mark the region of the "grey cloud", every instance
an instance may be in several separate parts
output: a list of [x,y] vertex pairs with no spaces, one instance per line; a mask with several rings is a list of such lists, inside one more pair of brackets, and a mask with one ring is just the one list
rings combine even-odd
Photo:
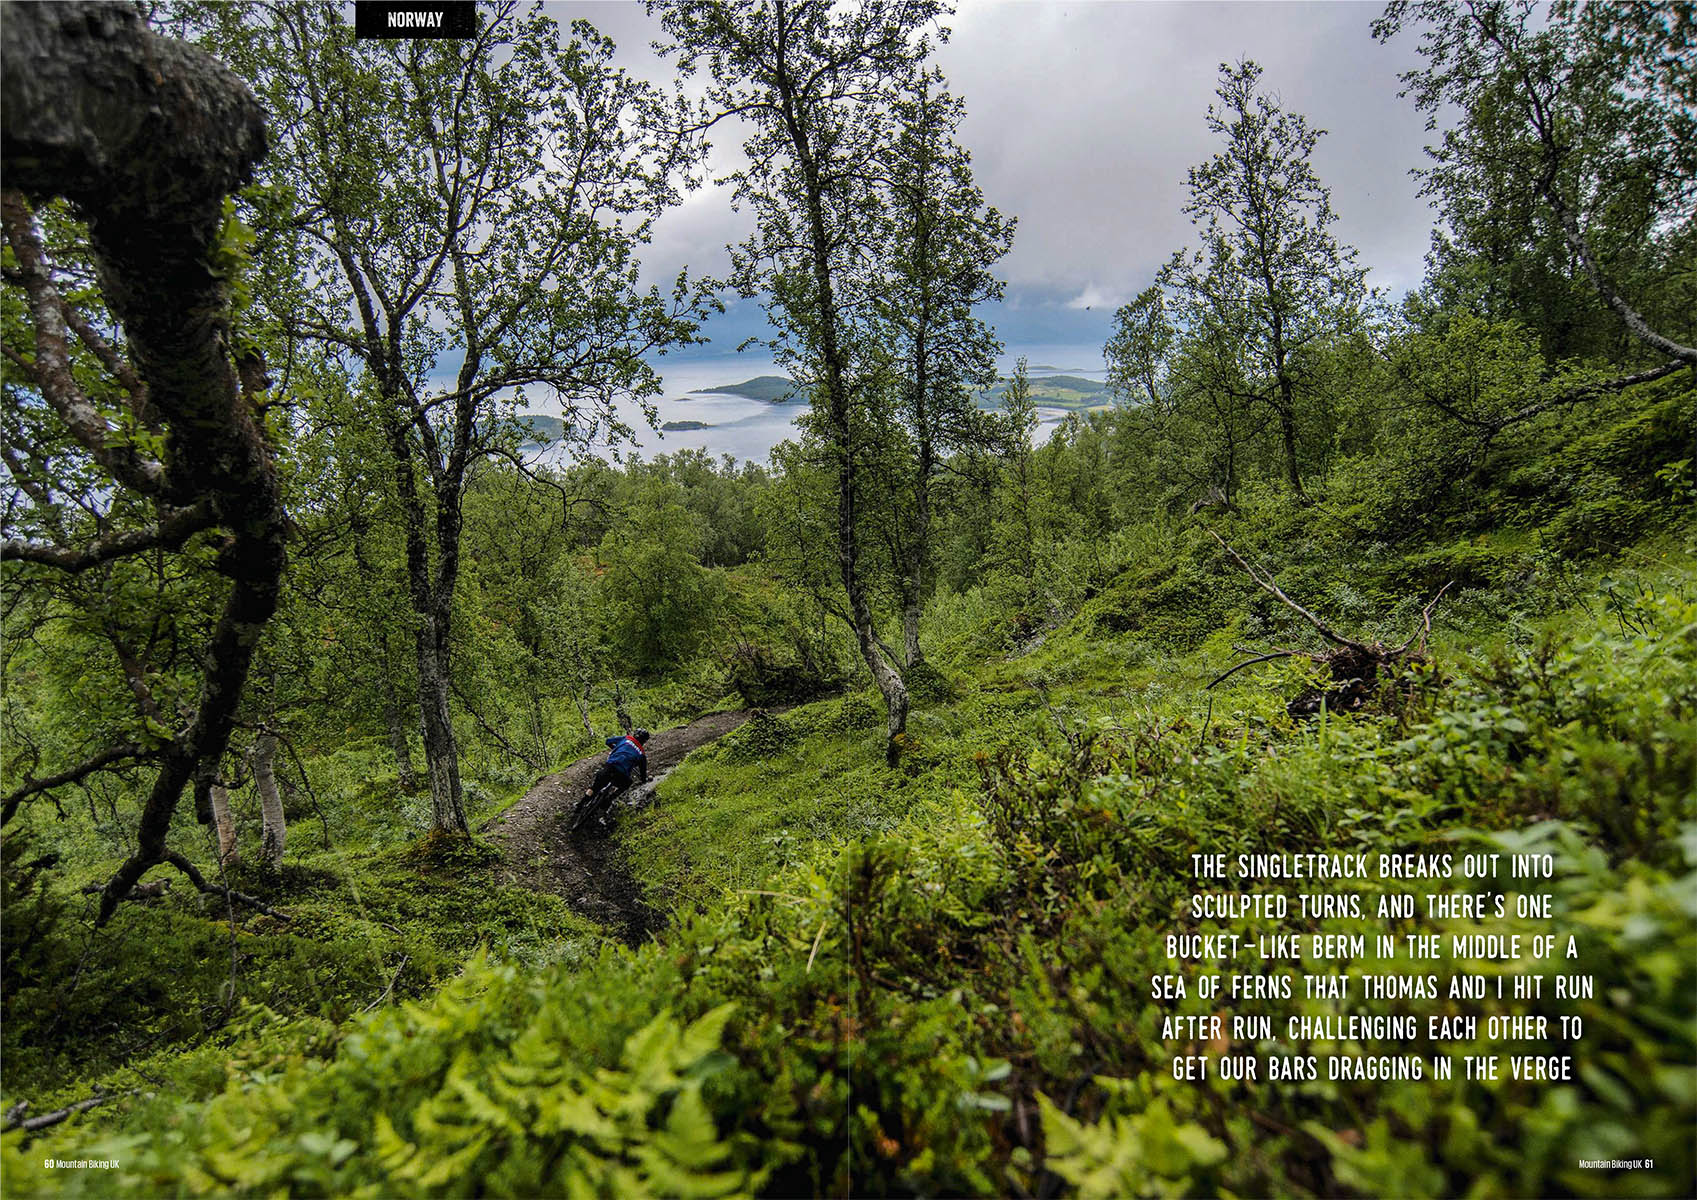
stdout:
[[1360,4],[1156,4],[968,3],[956,14],[954,37],[939,55],[955,89],[966,98],[969,115],[963,131],[987,198],[1021,218],[1019,239],[1005,266],[1013,284],[1122,298],[1142,288],[1171,252],[1191,240],[1192,227],[1182,212],[1185,171],[1215,150],[1204,123],[1221,62],[1250,56],[1266,68],[1262,83],[1327,133],[1316,152],[1316,171],[1333,189],[1341,237],[1359,248],[1381,284],[1399,289],[1417,283],[1432,219],[1407,172],[1422,161],[1423,119],[1398,93],[1397,72],[1411,65],[1406,48],[1373,43],[1368,28],[1379,6]]
[[[1423,162],[1424,120],[1398,93],[1397,73],[1414,64],[1410,38],[1382,47],[1368,33],[1380,5],[1349,3],[1267,4],[994,2],[967,0],[952,19],[953,37],[937,56],[969,111],[962,132],[987,200],[1020,220],[1016,245],[1003,267],[1012,302],[991,315],[1009,341],[1058,339],[1064,330],[1094,340],[1116,306],[1145,286],[1171,252],[1193,241],[1193,228],[1182,212],[1185,170],[1216,149],[1203,121],[1222,62],[1250,56],[1264,67],[1263,85],[1327,133],[1316,152],[1315,170],[1332,189],[1340,238],[1358,248],[1375,284],[1399,292],[1418,284],[1433,218],[1407,171]],[[731,213],[728,191],[709,187],[663,219],[646,257],[650,278],[668,278],[685,264],[698,271],[723,271],[723,245],[746,235],[748,215]],[[617,41],[620,61],[638,75],[669,85],[671,70],[648,49],[660,28],[635,2],[549,5],[562,20],[582,15]],[[736,130],[716,130],[719,165],[735,162]]]

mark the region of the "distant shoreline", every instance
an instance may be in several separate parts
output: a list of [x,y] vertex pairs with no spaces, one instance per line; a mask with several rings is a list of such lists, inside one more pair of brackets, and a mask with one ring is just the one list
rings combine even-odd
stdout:
[[[692,395],[712,395],[727,394],[767,403],[782,404],[795,399],[805,399],[794,380],[783,376],[759,376],[740,383],[697,389]],[[689,399],[687,394],[682,399]]]

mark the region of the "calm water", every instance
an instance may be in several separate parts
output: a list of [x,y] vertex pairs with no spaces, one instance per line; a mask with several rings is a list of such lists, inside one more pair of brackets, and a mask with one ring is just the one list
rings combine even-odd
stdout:
[[[795,421],[806,409],[800,401],[776,404],[723,394],[704,394],[701,389],[738,383],[763,375],[783,375],[769,357],[733,354],[676,360],[661,358],[655,364],[663,379],[664,391],[657,403],[658,421],[701,421],[710,428],[667,432],[649,428],[635,405],[622,406],[620,416],[637,431],[637,450],[646,457],[698,447],[716,456],[729,454],[739,460],[765,463],[774,445],[796,436]],[[1021,353],[1027,357],[1033,377],[1061,372],[1099,381],[1105,376],[1100,346],[1039,345],[1015,348],[998,363],[1005,374]],[[1039,409],[1038,441],[1045,440],[1066,415],[1061,410]],[[564,452],[557,449],[544,452],[541,461],[555,460]],[[611,459],[611,448],[599,447],[598,454]],[[627,443],[622,452],[628,456],[632,450]]]

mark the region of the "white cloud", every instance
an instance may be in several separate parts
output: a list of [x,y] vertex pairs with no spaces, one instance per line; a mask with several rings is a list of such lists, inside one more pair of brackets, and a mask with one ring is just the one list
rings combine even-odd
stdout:
[[1130,296],[1120,291],[1101,288],[1092,282],[1072,299],[1066,302],[1066,307],[1075,310],[1115,310],[1128,302]]

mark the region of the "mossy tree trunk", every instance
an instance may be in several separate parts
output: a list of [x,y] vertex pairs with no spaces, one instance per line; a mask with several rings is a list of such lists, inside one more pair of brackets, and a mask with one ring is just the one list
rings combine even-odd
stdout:
[[[209,639],[200,651],[200,693],[183,729],[156,728],[158,772],[145,799],[134,851],[106,885],[97,920],[103,924],[151,866],[181,860],[165,844],[182,791],[192,780],[200,819],[212,822],[211,787],[231,733],[256,646],[278,602],[287,523],[274,461],[242,377],[263,381],[263,370],[250,355],[241,374],[229,328],[228,268],[218,266],[226,196],[247,182],[267,147],[263,110],[240,79],[198,48],[152,34],[135,8],[123,4],[66,3],[9,8],[0,40],[0,140],[6,184],[3,223],[34,328],[35,347],[24,374],[90,456],[121,487],[156,502],[161,522],[121,540],[103,539],[68,561],[8,548],[71,572],[140,550],[175,549],[193,532],[213,525],[227,531],[215,567],[230,583]],[[60,292],[30,203],[64,196],[86,224],[103,298],[126,337],[125,354],[104,343]],[[138,421],[164,433],[157,449],[125,439],[103,416],[72,373],[69,327],[118,380]]]

